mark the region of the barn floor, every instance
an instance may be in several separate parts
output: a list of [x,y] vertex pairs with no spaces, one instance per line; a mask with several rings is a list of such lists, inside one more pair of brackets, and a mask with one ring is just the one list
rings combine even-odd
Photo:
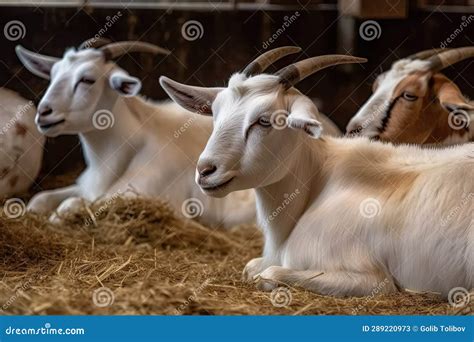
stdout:
[[[3,210],[0,219],[0,309],[5,314],[132,314],[147,314],[252,315],[277,314],[297,315],[322,314],[472,314],[474,308],[455,309],[435,294],[400,293],[387,296],[375,295],[369,298],[335,298],[314,294],[295,288],[283,293],[283,301],[288,306],[278,307],[272,304],[270,293],[258,291],[251,285],[241,282],[240,277],[246,262],[260,254],[262,245],[261,237],[254,227],[239,227],[227,232],[212,230],[192,221],[178,219],[167,206],[159,201],[123,200],[119,198],[112,203],[98,203],[66,219],[64,226],[52,226],[45,218],[27,214],[17,219],[7,218]],[[282,297],[272,300],[278,305]],[[97,215],[95,221],[90,218]]]

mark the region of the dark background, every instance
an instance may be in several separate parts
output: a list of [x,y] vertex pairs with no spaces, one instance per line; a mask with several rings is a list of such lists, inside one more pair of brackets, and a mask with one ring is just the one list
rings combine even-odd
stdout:
[[[24,23],[26,27],[26,37],[13,43],[1,35],[0,72],[0,85],[15,90],[28,99],[39,101],[48,83],[34,76],[21,66],[14,52],[15,45],[20,44],[31,50],[60,57],[66,48],[75,46],[96,34],[107,21],[107,16],[113,16],[119,9],[123,16],[103,35],[116,41],[137,39],[154,43],[171,50],[173,55],[153,57],[139,54],[122,58],[118,63],[131,73],[143,80],[142,94],[154,99],[166,99],[165,93],[159,86],[158,79],[161,74],[183,82],[199,85],[215,86],[224,85],[230,75],[244,66],[265,49],[261,46],[297,9],[300,16],[269,48],[285,45],[300,45],[305,51],[301,56],[289,56],[270,71],[301,58],[325,54],[346,53],[368,58],[370,62],[362,66],[336,67],[322,71],[300,83],[297,87],[304,93],[319,100],[319,110],[329,115],[342,130],[371,93],[371,83],[380,71],[389,67],[396,59],[421,50],[440,46],[441,42],[451,35],[470,11],[474,13],[474,6],[452,11],[433,7],[429,10],[410,7],[407,18],[401,19],[376,19],[382,29],[380,38],[370,41],[363,40],[358,33],[359,25],[367,19],[341,18],[334,1],[328,1],[329,5],[304,10],[296,0],[293,6],[286,7],[282,10],[233,10],[139,9],[76,7],[55,8],[33,7],[0,7],[0,28],[13,19]],[[81,163],[81,154],[75,137],[60,137],[48,141],[43,172],[60,173]],[[468,97],[474,97],[474,69],[471,60],[456,65],[444,71],[463,91]],[[181,35],[181,27],[187,20],[197,20],[202,24],[204,31],[202,38],[194,41],[188,41]],[[474,21],[447,47],[471,46],[474,40]],[[354,35],[348,37],[342,25],[353,28]]]

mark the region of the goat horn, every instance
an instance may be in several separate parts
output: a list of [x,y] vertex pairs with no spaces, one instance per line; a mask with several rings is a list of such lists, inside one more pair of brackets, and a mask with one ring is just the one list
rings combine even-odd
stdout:
[[430,69],[435,72],[439,71],[449,66],[462,61],[468,58],[474,57],[474,47],[465,47],[459,48],[449,50],[433,56],[428,59],[430,63]]
[[100,37],[96,38],[93,37],[81,43],[79,47],[78,46],[78,50],[82,50],[86,49],[93,48],[93,49],[101,47],[112,42],[110,39]]
[[318,71],[333,65],[356,63],[363,63],[367,62],[367,59],[345,55],[326,55],[306,59],[290,65],[278,71],[275,75],[280,77],[280,83],[284,84],[286,89],[287,89],[295,85],[302,80]]
[[117,42],[106,45],[99,49],[103,52],[107,60],[113,59],[130,52],[141,52],[155,54],[164,54],[166,55],[172,53],[168,50],[160,47],[149,43],[137,41],[124,41],[122,42]]
[[291,46],[286,46],[282,47],[276,48],[262,54],[249,64],[247,66],[242,72],[248,77],[257,74],[264,72],[269,66],[278,60],[288,55],[297,53],[301,51],[301,47]]
[[406,59],[414,60],[416,59],[423,60],[428,58],[445,51],[449,51],[447,49],[441,48],[433,48],[435,49],[430,49],[419,52],[408,56]]

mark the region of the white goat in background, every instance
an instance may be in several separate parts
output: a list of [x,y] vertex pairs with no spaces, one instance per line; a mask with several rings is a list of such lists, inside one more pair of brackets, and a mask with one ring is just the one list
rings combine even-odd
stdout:
[[470,103],[463,95],[455,83],[439,72],[445,68],[474,56],[474,47],[447,50],[433,49],[420,52],[393,63],[391,69],[379,75],[373,85],[373,94],[350,121],[346,129],[349,135],[367,136],[373,139],[398,143],[434,144],[449,145],[474,141],[474,103]]
[[[282,284],[295,285],[326,295],[370,295],[375,287],[385,293],[396,291],[398,287],[439,292],[446,295],[453,287],[474,288],[474,234],[473,215],[474,185],[474,143],[444,150],[424,150],[414,146],[395,146],[362,138],[344,138],[320,137],[323,127],[317,119],[318,111],[310,100],[293,87],[298,81],[328,66],[344,63],[358,63],[366,61],[357,57],[333,55],[307,59],[286,67],[274,75],[263,74],[250,77],[241,73],[234,74],[225,89],[201,88],[181,84],[164,77],[160,79],[162,85],[177,102],[189,110],[211,101],[215,128],[198,162],[196,181],[209,196],[221,197],[238,190],[256,188],[257,216],[265,237],[264,257],[251,260],[243,272],[248,281],[256,281],[261,289],[270,290]],[[285,113],[286,127],[274,122],[272,113]],[[203,173],[207,168],[214,171]]]
[[34,118],[36,110],[34,103],[23,98],[13,91],[4,88],[0,88],[0,198],[10,196],[24,192],[32,185],[40,170],[42,162],[43,150],[45,138],[35,129]]
[[[128,52],[165,53],[169,51],[150,44],[139,42],[122,42],[103,45],[103,42],[96,42],[96,48],[69,49],[61,59],[42,55],[17,47],[17,54],[27,69],[36,75],[50,80],[49,86],[38,107],[36,122],[38,128],[45,136],[54,137],[63,134],[78,134],[83,148],[87,168],[72,186],[39,193],[33,197],[28,205],[28,210],[40,213],[55,211],[49,219],[59,223],[62,215],[83,205],[84,201],[93,201],[103,197],[122,195],[129,189],[143,196],[160,197],[168,201],[187,217],[192,216],[209,225],[230,227],[237,224],[254,222],[255,218],[255,199],[253,191],[245,191],[234,194],[224,199],[214,199],[203,195],[193,180],[196,162],[212,131],[212,119],[200,116],[185,110],[172,102],[152,103],[137,96],[142,82],[117,66],[112,60]],[[286,49],[278,58],[296,51]],[[82,45],[90,48],[90,41]]]

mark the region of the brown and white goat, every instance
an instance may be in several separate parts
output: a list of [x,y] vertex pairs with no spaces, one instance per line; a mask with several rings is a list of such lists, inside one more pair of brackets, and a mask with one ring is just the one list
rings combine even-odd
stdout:
[[463,95],[455,83],[439,72],[448,66],[474,56],[474,47],[461,48],[441,51],[437,49],[424,51],[397,61],[392,65],[391,69],[379,75],[373,85],[373,95],[362,107],[349,123],[346,130],[349,135],[356,135],[367,136],[374,139],[396,143],[437,144],[447,145],[463,143],[473,141],[474,135],[474,104],[469,102]]

